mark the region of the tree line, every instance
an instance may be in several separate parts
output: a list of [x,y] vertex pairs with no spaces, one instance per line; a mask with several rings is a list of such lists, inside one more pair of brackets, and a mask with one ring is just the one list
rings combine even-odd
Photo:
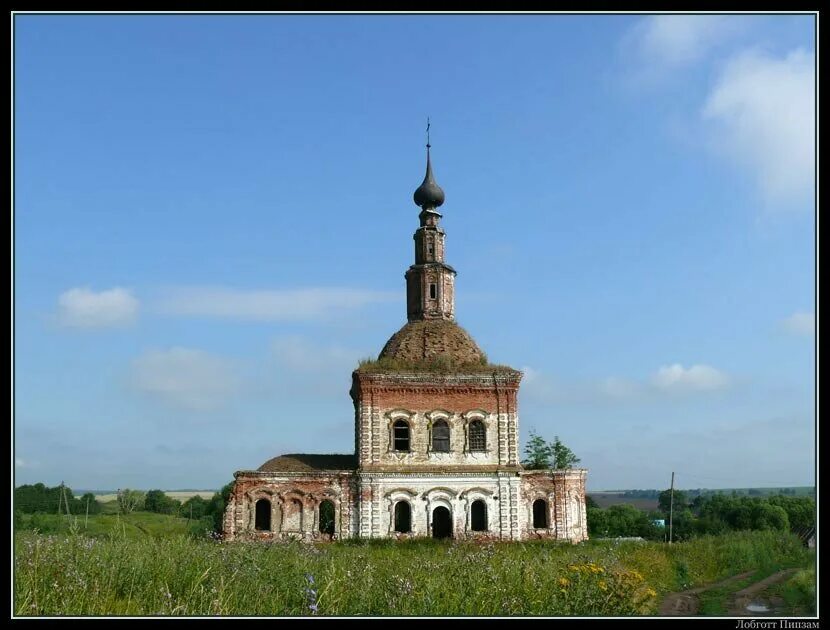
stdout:
[[[229,483],[209,499],[196,495],[182,502],[169,496],[159,489],[150,490],[146,492],[127,488],[118,490],[116,500],[118,511],[123,514],[127,514],[138,511],[150,512],[187,518],[197,522],[201,528],[221,531],[223,514],[233,483]],[[70,487],[63,485],[48,487],[41,483],[22,485],[14,489],[14,510],[26,514],[69,514],[73,515],[98,514],[103,511],[103,504],[91,493],[86,493],[77,499]]]
[[86,493],[78,499],[67,485],[61,485],[49,488],[42,483],[37,483],[32,485],[22,485],[14,489],[14,508],[24,513],[56,513],[81,515],[86,513],[97,514],[101,512],[102,506],[92,493]]
[[773,495],[764,497],[750,496],[734,496],[722,494],[699,495],[690,500],[687,492],[675,490],[672,508],[671,491],[666,489],[658,495],[658,509],[654,511],[645,511],[628,504],[615,505],[602,509],[588,495],[586,499],[589,536],[598,537],[640,537],[651,540],[665,539],[668,531],[670,509],[672,513],[672,538],[678,541],[688,540],[697,536],[744,530],[771,530],[800,532],[816,525],[816,507],[814,498],[805,496]]

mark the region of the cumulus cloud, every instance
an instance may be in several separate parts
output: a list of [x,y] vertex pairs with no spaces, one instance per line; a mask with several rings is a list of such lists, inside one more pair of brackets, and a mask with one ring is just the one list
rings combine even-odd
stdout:
[[653,386],[660,390],[668,392],[681,392],[715,390],[724,388],[729,385],[730,380],[726,374],[712,367],[705,365],[694,365],[686,369],[680,364],[674,364],[669,366],[662,366],[652,377],[651,382]]
[[716,15],[657,15],[645,18],[636,24],[629,32],[623,42],[624,46],[633,50],[651,69],[672,68],[689,64],[700,59],[715,46],[739,29],[741,22],[730,16]]
[[815,334],[815,314],[811,312],[797,312],[783,320],[783,325],[788,332],[798,335],[811,336]]
[[98,292],[85,288],[71,288],[63,293],[58,297],[58,321],[62,326],[75,328],[94,329],[117,327],[131,324],[137,316],[139,303],[129,290],[119,287]]
[[307,288],[288,290],[242,290],[225,287],[180,287],[166,292],[156,307],[161,313],[172,315],[260,321],[296,321],[325,319],[345,310],[353,311],[374,304],[395,301],[401,299],[398,293],[345,288]]
[[203,351],[179,347],[174,347],[166,350],[149,350],[134,361],[132,367],[132,383],[136,389],[174,406],[197,411],[211,411],[222,407],[238,392],[239,380],[230,361]]
[[799,48],[780,58],[754,50],[739,53],[725,65],[703,106],[701,116],[710,129],[713,149],[746,170],[755,178],[765,199],[773,204],[808,199],[814,187],[815,147],[815,80],[813,55]]
[[731,380],[725,373],[706,365],[695,365],[685,369],[680,363],[661,367],[649,379],[612,376],[597,380],[569,381],[555,379],[548,374],[529,367],[523,367],[522,393],[530,400],[546,403],[571,403],[584,404],[603,403],[616,405],[623,403],[646,403],[656,401],[680,393],[705,393],[726,388],[731,384]]

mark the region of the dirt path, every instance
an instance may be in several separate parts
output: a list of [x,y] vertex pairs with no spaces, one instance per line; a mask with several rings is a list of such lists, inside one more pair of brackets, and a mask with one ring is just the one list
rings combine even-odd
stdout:
[[[755,616],[776,615],[781,612],[775,609],[782,605],[784,601],[775,601],[764,596],[764,591],[771,586],[787,579],[798,570],[796,569],[787,569],[778,572],[735,593],[730,597],[727,614],[731,616]],[[765,611],[759,610],[749,612],[746,607],[754,603],[758,604],[769,609]]]
[[[754,617],[780,614],[779,608],[784,601],[773,601],[764,597],[764,591],[773,585],[785,580],[799,569],[785,569],[777,572],[730,595],[728,599],[727,616],[735,617],[742,616]],[[677,593],[670,593],[662,602],[659,612],[659,616],[694,616],[698,614],[699,606],[699,594],[709,590],[723,587],[752,575],[755,571],[749,571],[726,579],[720,582]],[[747,610],[748,605],[758,605],[758,609],[754,611]]]
[[751,571],[732,576],[720,582],[699,587],[685,591],[676,593],[670,593],[663,601],[660,607],[659,616],[693,616],[697,614],[699,606],[697,595],[702,592],[714,588],[719,588],[752,575],[755,571]]

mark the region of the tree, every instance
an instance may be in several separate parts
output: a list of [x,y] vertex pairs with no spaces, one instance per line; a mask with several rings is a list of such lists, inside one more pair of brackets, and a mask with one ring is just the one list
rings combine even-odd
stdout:
[[181,509],[181,515],[190,519],[198,520],[207,514],[208,500],[198,495],[194,495],[183,503]]
[[531,434],[524,451],[527,457],[522,463],[525,469],[532,470],[539,470],[551,468],[551,460],[552,454],[550,445],[547,444],[543,438],[531,430]]
[[557,470],[569,469],[581,461],[569,448],[562,443],[558,436],[555,436],[554,442],[549,446],[553,461],[553,468]]
[[143,492],[136,490],[126,489],[122,490],[120,488],[117,492],[117,502],[121,513],[126,514],[143,508],[145,496]]
[[[672,492],[670,489],[661,492],[658,498],[658,507],[664,514],[668,515],[672,504]],[[674,489],[673,494],[673,509],[678,512],[688,506],[688,501],[686,493],[683,491]]]
[[220,491],[215,493],[208,503],[206,508],[205,515],[211,517],[213,521],[214,530],[220,533],[223,529],[223,521],[224,511],[230,496],[234,483],[232,482],[224,486]]
[[88,510],[88,514],[97,514],[101,512],[102,507],[95,497],[95,495],[90,492],[86,492],[80,499],[81,504],[85,514]]
[[524,468],[530,470],[539,470],[550,469],[561,470],[570,468],[581,461],[569,448],[562,443],[557,435],[552,443],[548,443],[532,430],[524,451],[527,458],[521,462]]
[[165,514],[177,514],[181,506],[180,502],[167,496],[162,490],[155,489],[147,492],[144,503],[144,509],[147,511]]

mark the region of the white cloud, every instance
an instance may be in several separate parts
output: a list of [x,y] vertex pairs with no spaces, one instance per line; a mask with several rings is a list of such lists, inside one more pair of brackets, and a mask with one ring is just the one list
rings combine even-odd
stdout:
[[61,325],[68,327],[94,329],[124,326],[133,322],[137,315],[139,303],[129,290],[117,287],[112,289],[96,292],[88,288],[72,288],[62,293],[58,300],[58,320]]
[[782,57],[776,57],[757,51],[746,51],[733,57],[725,66],[706,100],[701,113],[704,122],[710,126],[713,147],[720,153],[749,171],[757,181],[765,200],[775,203],[808,199],[814,187],[815,147],[815,80],[813,55],[799,48]]
[[720,15],[658,15],[645,18],[634,26],[624,40],[624,45],[634,47],[643,61],[653,68],[675,67],[687,65],[700,59],[715,46],[737,30],[740,22],[732,17]]
[[811,336],[815,334],[815,314],[811,312],[796,312],[784,320],[783,324],[786,330],[794,334],[800,335]]
[[132,381],[135,388],[174,406],[199,411],[210,411],[224,406],[238,391],[239,381],[229,361],[200,350],[175,347],[166,350],[149,350],[133,362]]
[[335,345],[327,346],[315,344],[300,336],[287,336],[274,339],[271,345],[272,351],[281,366],[295,371],[310,372],[320,372],[335,371],[340,374],[351,370],[357,367],[359,359],[363,356],[360,352]]
[[529,367],[523,367],[524,376],[521,391],[529,400],[547,403],[564,403],[587,404],[601,403],[617,405],[623,403],[648,403],[679,393],[705,392],[723,389],[731,384],[731,379],[721,371],[706,365],[695,365],[687,369],[679,364],[662,367],[653,374],[650,379],[637,379],[612,376],[599,380],[573,381],[562,381],[553,378],[549,375]]
[[36,463],[17,457],[15,459],[15,468],[31,468],[36,467]]
[[694,365],[687,369],[680,364],[675,364],[668,366],[662,366],[652,377],[651,382],[656,388],[667,392],[700,391],[721,389],[729,385],[730,380],[726,374],[712,367],[704,365]]
[[401,300],[399,293],[343,288],[308,288],[289,290],[242,290],[225,287],[181,287],[167,292],[158,305],[158,311],[172,315],[260,321],[292,321],[330,318],[345,310],[356,310],[373,304]]

